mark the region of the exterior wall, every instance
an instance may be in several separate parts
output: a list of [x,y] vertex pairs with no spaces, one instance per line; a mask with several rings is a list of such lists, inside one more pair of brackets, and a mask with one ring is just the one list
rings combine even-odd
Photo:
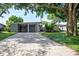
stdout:
[[2,24],[0,24],[0,31],[2,31],[5,26]]
[[11,27],[11,31],[14,32],[18,32],[18,24],[13,24]]
[[66,31],[66,25],[61,25],[58,27],[62,30]]
[[[34,30],[36,30],[33,32],[40,32],[40,28],[39,23],[25,23],[27,26],[27,32],[30,32],[30,28],[31,30]],[[19,25],[17,24],[13,24],[11,27],[11,31],[14,32],[19,32],[20,28],[19,30]],[[32,29],[31,28],[30,25],[35,25],[34,29],[32,27]],[[25,26],[24,29],[26,29]],[[23,24],[24,24],[24,23],[23,22]]]
[[3,27],[3,25],[0,25],[0,29],[4,28]]
[[40,32],[40,28],[39,24],[36,24],[35,28],[36,30],[36,32]]

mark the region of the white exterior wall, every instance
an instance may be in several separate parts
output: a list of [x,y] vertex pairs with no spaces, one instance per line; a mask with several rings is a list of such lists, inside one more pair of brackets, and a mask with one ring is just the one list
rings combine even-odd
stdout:
[[66,26],[59,26],[60,29],[66,31]]
[[66,28],[66,24],[68,23],[64,22],[60,22],[60,23],[55,24],[58,25],[60,29],[66,31],[67,29]]

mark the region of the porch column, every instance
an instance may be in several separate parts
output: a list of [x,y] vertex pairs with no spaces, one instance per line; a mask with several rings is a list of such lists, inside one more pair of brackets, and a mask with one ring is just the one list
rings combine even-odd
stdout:
[[27,31],[29,32],[29,23],[28,26],[27,30],[28,29]]

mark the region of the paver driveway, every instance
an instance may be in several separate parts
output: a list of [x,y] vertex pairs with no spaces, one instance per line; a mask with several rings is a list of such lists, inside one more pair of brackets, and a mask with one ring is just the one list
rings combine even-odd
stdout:
[[40,35],[39,33],[18,33],[8,38],[3,41],[0,42],[0,55],[4,55],[15,56],[66,56],[69,55],[67,56],[76,55],[76,52],[73,50],[65,46],[59,44],[53,41],[52,41],[49,39]]

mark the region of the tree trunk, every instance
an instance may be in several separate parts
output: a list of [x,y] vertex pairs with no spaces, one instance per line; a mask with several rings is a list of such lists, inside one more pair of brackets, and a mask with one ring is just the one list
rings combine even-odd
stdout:
[[73,36],[76,36],[77,34],[77,24],[76,13],[76,9],[73,9],[73,13],[72,11],[73,15],[72,13],[73,17],[72,20],[73,18],[73,23],[74,29]]
[[[76,36],[77,34],[77,25],[76,12],[76,8],[74,3],[74,5],[71,3],[69,3],[68,6],[68,14],[67,27],[67,35],[71,36],[69,35]],[[75,8],[74,9],[74,7],[75,7]]]
[[72,12],[72,5],[73,4],[69,3],[68,8],[68,14],[67,27],[67,35],[70,35],[68,36],[73,35],[74,28],[73,25]]

